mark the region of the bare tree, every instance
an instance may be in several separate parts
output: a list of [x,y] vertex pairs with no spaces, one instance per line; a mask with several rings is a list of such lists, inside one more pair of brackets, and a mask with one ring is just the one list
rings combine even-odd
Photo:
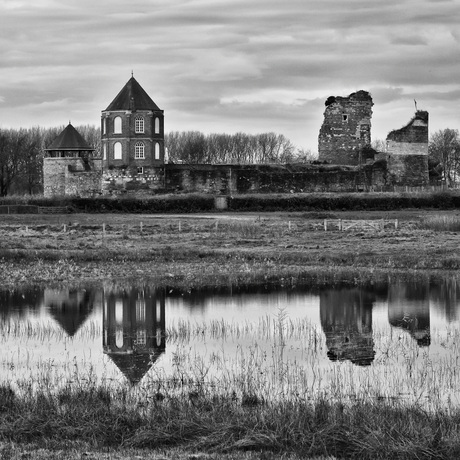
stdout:
[[446,129],[438,131],[432,134],[429,144],[429,154],[430,160],[438,163],[442,169],[442,177],[448,185],[450,185],[458,181],[460,174],[460,139],[458,130],[446,128]]

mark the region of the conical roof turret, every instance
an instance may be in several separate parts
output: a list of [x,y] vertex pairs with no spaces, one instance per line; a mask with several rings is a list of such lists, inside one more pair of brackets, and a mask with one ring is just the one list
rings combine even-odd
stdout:
[[147,93],[141,86],[133,76],[129,80],[115,98],[107,108],[106,111],[129,110],[134,111],[139,110],[143,110],[162,111],[153,101]]
[[69,121],[68,125],[59,135],[46,150],[49,151],[69,151],[73,150],[78,151],[94,151],[95,149],[91,147],[75,128],[74,128]]

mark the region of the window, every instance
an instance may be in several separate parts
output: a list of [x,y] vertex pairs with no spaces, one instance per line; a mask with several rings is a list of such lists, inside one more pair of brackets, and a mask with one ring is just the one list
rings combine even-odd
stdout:
[[106,122],[106,118],[103,118],[103,134],[106,134],[106,127],[107,123]]
[[137,174],[141,174],[140,175],[144,174],[144,167],[137,167]]
[[155,119],[155,134],[159,134],[160,132],[160,120],[157,116]]
[[135,145],[135,158],[138,159],[144,159],[145,157],[145,150],[144,143],[142,142],[137,142]]
[[116,142],[114,145],[114,160],[121,160],[122,158],[122,145],[120,142]]
[[105,142],[103,145],[103,160],[106,160],[107,158],[107,145]]
[[135,132],[138,133],[144,133],[144,119],[141,117],[136,117],[135,122]]
[[348,121],[348,116],[347,114],[343,114],[342,116],[342,120],[345,122]]
[[114,132],[115,134],[119,134],[122,133],[122,121],[121,117],[118,116],[114,118]]
[[160,158],[160,145],[157,141],[157,143],[155,143],[155,160],[159,160]]

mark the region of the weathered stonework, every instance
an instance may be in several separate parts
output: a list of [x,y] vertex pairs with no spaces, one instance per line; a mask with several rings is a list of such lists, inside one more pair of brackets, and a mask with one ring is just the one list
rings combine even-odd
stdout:
[[400,185],[415,186],[426,185],[429,183],[428,160],[428,136],[429,138],[428,126],[429,114],[425,111],[417,111],[409,123],[401,129],[392,131],[387,135],[387,145],[388,171],[392,185]]
[[50,158],[52,157],[44,158],[43,170],[44,184],[44,197],[63,196],[74,196],[89,197],[101,194],[102,180],[102,169],[101,160],[93,160],[92,164],[93,168],[91,170],[87,170],[81,158],[76,157]]
[[44,194],[45,197],[61,196],[75,196],[90,197],[101,193],[102,177],[102,161],[93,157],[94,148],[88,145],[87,143],[71,124],[68,125],[45,151],[43,164]]
[[371,122],[373,101],[371,96],[368,92],[361,90],[351,94],[347,97],[338,97],[332,96],[327,99],[325,103],[326,107],[324,114],[324,120],[319,135],[318,144],[319,160],[328,162],[332,164],[345,165],[356,165],[365,164],[368,160],[366,153],[363,149],[371,144]]

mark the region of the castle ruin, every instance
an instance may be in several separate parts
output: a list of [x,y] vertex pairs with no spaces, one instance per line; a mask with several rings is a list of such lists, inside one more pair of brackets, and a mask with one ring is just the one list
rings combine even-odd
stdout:
[[393,185],[402,185],[413,186],[428,185],[429,181],[428,160],[428,141],[429,137],[428,126],[429,113],[426,111],[417,110],[414,116],[407,125],[400,129],[391,131],[387,136],[387,145],[386,149],[387,157],[388,171],[390,175],[390,179]]
[[366,147],[370,147],[371,141],[371,122],[373,101],[369,92],[361,90],[351,94],[347,97],[331,96],[325,101],[326,108],[324,114],[324,120],[319,133],[318,146],[319,160],[338,165],[360,165],[366,163]]

